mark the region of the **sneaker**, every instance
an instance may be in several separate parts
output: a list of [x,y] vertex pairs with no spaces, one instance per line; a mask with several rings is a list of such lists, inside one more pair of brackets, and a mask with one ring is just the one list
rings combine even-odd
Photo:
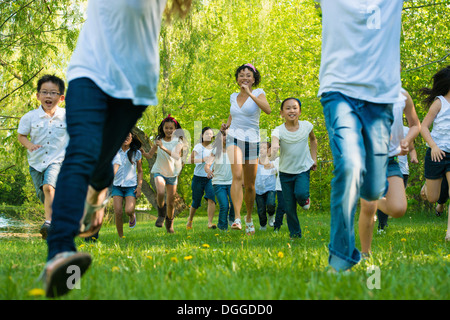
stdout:
[[49,222],[45,221],[43,225],[41,226],[40,231],[41,236],[42,234],[42,239],[45,240],[46,240],[49,230],[49,229],[51,225]]
[[[83,275],[90,265],[92,260],[91,256],[87,253],[77,252],[61,252],[47,262],[41,275],[40,278],[44,283],[44,285],[46,296],[51,298],[63,295],[67,293],[72,289],[75,288],[76,283],[72,283],[74,272],[81,277]],[[81,279],[74,279],[78,281]]]
[[267,225],[263,226],[260,226],[260,230],[262,231],[266,231],[267,229]]
[[273,227],[274,225],[275,218],[275,214],[273,215],[269,216],[271,215],[269,215],[268,223],[270,227]]
[[308,198],[305,204],[306,205],[304,205],[301,207],[305,210],[308,210],[310,207],[310,198]]
[[234,223],[231,225],[231,229],[237,230],[241,230],[242,229],[241,220],[239,219],[235,219]]

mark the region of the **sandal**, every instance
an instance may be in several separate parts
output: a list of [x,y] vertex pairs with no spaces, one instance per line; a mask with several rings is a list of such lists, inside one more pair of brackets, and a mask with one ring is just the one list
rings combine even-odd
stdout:
[[235,219],[234,223],[231,225],[231,229],[240,230],[242,229],[241,222],[241,220],[239,219]]
[[[63,252],[58,254],[46,263],[43,271],[40,276],[40,280],[44,282],[44,285],[46,296],[51,298],[63,295],[70,291],[71,289],[75,288],[76,284],[72,282],[74,271],[77,272],[80,277],[83,275],[90,265],[92,260],[91,256],[87,253],[79,252]],[[78,268],[78,270],[72,269],[74,266]],[[73,279],[77,281],[80,279]]]
[[85,203],[84,213],[81,220],[79,232],[78,236],[83,237],[90,237],[95,234],[100,230],[102,225],[102,220],[97,226],[93,226],[93,221],[96,220],[98,213],[103,219],[104,209],[110,199],[110,193],[108,193],[104,201],[99,205],[92,205],[86,202]]
[[255,234],[255,228],[253,222],[254,221],[249,221],[251,222],[246,222],[246,233],[247,235],[251,235]]

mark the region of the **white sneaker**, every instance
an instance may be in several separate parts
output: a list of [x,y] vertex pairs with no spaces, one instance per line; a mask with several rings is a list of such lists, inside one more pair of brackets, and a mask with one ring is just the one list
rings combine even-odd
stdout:
[[305,204],[306,205],[304,205],[301,207],[305,210],[308,210],[310,207],[310,198],[308,198]]
[[260,230],[262,231],[266,231],[267,229],[267,225],[265,226],[260,226]]
[[269,215],[268,223],[270,227],[273,227],[274,225],[275,218],[275,214],[273,215],[269,216],[271,215]]

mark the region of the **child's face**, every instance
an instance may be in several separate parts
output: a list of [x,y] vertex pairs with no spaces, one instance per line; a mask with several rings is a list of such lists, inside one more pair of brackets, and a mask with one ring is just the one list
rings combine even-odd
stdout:
[[40,91],[37,94],[37,99],[40,101],[44,111],[52,111],[60,102],[64,101],[64,97],[63,93],[60,92],[58,85],[51,82],[46,82],[41,85]]
[[260,146],[260,156],[265,156],[267,155],[269,150],[271,149],[269,147],[268,149],[268,144],[266,143],[261,143]]
[[132,140],[132,135],[130,132],[123,143],[124,146],[129,146],[131,144]]
[[169,121],[164,123],[163,130],[166,138],[171,138],[175,130],[176,130],[175,126],[176,125],[172,122]]
[[202,142],[211,142],[214,136],[214,134],[212,130],[206,130],[203,134],[202,140],[204,141]]
[[298,103],[295,99],[290,99],[284,102],[283,108],[280,112],[280,115],[287,120],[293,120],[298,119],[301,113],[300,107]]

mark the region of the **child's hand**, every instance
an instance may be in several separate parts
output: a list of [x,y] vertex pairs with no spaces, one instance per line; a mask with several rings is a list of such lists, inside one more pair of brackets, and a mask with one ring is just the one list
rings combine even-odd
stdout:
[[136,198],[139,198],[141,195],[141,190],[142,188],[138,186],[138,188],[137,186],[134,192],[136,194]]
[[445,156],[445,152],[440,149],[436,144],[431,150],[431,158],[433,162],[440,162]]
[[222,122],[220,131],[225,132],[229,127],[227,124],[223,123]]
[[400,147],[401,149],[399,154],[397,154],[401,156],[403,155],[407,155],[409,152],[409,143],[404,139],[402,139],[400,143]]
[[162,147],[162,143],[161,139],[157,139],[156,141],[155,139],[155,145],[161,148]]
[[410,160],[411,163],[418,164],[419,162],[417,158],[418,157],[411,157]]
[[317,169],[317,164],[315,160],[314,162],[310,169],[313,171],[316,171]]
[[210,179],[211,179],[215,176],[214,175],[213,171],[209,171],[207,174],[207,178]]
[[30,152],[31,152],[35,151],[42,147],[42,145],[32,144],[27,148]]

